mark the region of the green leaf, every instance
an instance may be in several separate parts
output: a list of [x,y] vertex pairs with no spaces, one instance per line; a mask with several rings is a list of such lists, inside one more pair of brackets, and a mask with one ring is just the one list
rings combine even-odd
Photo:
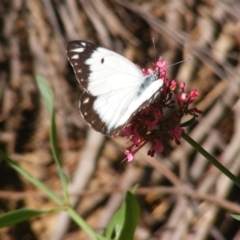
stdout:
[[61,182],[64,194],[65,200],[66,203],[69,204],[69,200],[67,188],[68,183],[68,179],[64,172],[62,167],[61,164],[59,151],[57,145],[57,131],[55,119],[54,100],[54,95],[52,90],[46,80],[40,76],[37,76],[36,79],[37,85],[42,96],[45,104],[49,112],[51,117],[50,138],[51,148],[55,162],[56,163]]
[[96,240],[110,240],[100,235],[96,234],[93,230],[84,220],[78,213],[69,206],[66,209],[69,215],[72,219],[80,228],[84,230],[86,234],[91,238],[89,239]]
[[232,217],[236,220],[240,221],[240,215],[231,214]]
[[58,169],[58,171],[63,189],[65,199],[68,203],[68,188],[67,190],[68,183],[68,179],[62,168],[61,163],[59,152],[57,145],[57,132],[55,120],[55,112],[53,109],[52,114],[51,121],[50,138],[51,149],[53,154],[54,159]]
[[6,161],[7,161],[10,166],[22,176],[25,178],[35,186],[39,189],[41,190],[47,195],[54,201],[59,204],[62,204],[62,200],[54,193],[48,188],[40,181],[37,179],[24,169],[17,163],[6,155],[0,148],[0,156]]
[[135,193],[139,187],[139,184],[135,184],[130,191],[132,194],[136,194]]
[[20,209],[4,214],[0,215],[0,228],[1,228],[13,225],[29,219],[36,216],[47,213],[52,212],[57,210],[54,209],[42,211],[27,209]]
[[52,90],[49,85],[44,78],[40,76],[36,76],[36,82],[39,90],[43,98],[45,104],[47,108],[51,115],[52,115],[52,111],[54,108],[54,95]]
[[137,226],[138,220],[140,216],[140,208],[135,196],[130,192],[128,190],[125,194],[124,201],[121,207],[117,213],[115,214],[106,231],[105,236],[110,240],[113,235],[114,232],[115,238],[113,239],[120,240],[126,240],[126,239],[130,240],[134,238],[134,233]]
[[117,211],[113,217],[108,225],[108,226],[105,232],[104,233],[104,237],[105,235],[107,239],[112,239],[112,237],[114,234],[114,232],[116,236],[116,232],[119,232],[119,228],[117,231],[116,227],[117,229],[117,222],[119,221],[120,215],[119,217],[120,211]]

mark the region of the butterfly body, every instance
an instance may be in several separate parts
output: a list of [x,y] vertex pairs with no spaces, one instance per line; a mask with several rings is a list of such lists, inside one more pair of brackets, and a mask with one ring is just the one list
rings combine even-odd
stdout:
[[74,41],[67,44],[67,51],[68,59],[73,67],[75,74],[80,84],[84,91],[80,99],[80,110],[83,117],[94,129],[110,136],[117,135],[122,128],[127,125],[133,115],[154,101],[160,94],[160,89],[164,82],[158,78],[158,74],[154,73],[144,76],[142,72],[137,66],[127,59],[120,55],[114,52],[109,50],[84,41]]

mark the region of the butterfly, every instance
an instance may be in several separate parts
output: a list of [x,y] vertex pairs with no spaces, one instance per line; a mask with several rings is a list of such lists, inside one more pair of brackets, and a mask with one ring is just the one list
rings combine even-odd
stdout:
[[72,41],[67,44],[67,57],[74,70],[77,79],[83,91],[81,96],[79,105],[82,116],[85,120],[93,129],[109,136],[117,136],[121,131],[129,122],[134,115],[157,99],[160,95],[160,90],[163,84],[163,80],[158,77],[160,73],[154,72],[145,76],[139,67],[124,57],[110,50],[85,41]]

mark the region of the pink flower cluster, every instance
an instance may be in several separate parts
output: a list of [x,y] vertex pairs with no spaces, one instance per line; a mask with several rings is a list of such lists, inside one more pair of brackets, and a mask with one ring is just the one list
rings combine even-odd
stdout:
[[147,143],[151,143],[151,147],[148,151],[148,155],[154,156],[155,152],[159,153],[163,152],[165,142],[170,139],[175,140],[176,144],[180,144],[180,139],[185,131],[180,124],[181,120],[184,115],[191,115],[196,118],[201,112],[197,108],[193,108],[189,105],[200,95],[196,89],[192,90],[189,94],[185,93],[185,83],[181,83],[179,84],[174,80],[169,81],[166,75],[167,62],[160,59],[155,64],[155,69],[142,69],[143,74],[147,75],[155,72],[159,73],[159,81],[163,81],[163,85],[159,91],[161,91],[160,97],[153,103],[136,114],[122,131],[122,135],[130,139],[132,143],[125,151],[126,158],[124,160],[130,162],[134,160],[134,154]]

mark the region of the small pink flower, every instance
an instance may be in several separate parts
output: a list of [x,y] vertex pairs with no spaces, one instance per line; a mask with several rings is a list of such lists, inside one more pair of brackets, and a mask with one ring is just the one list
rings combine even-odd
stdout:
[[180,84],[180,88],[182,92],[184,92],[185,84],[186,83],[182,82]]
[[183,130],[178,124],[174,129],[171,129],[168,131],[169,135],[173,138],[171,139],[175,139],[176,144],[178,144],[179,146],[180,142],[181,141],[179,141],[182,136],[184,132],[184,128]]
[[147,70],[148,74],[150,74],[154,72],[154,70],[150,69]]
[[158,109],[155,109],[155,111],[153,113],[155,119],[159,121],[159,119],[160,121],[163,115],[162,112]]
[[166,69],[167,65],[167,62],[163,60],[159,59],[156,63],[156,67],[160,68],[158,69],[164,69],[162,68]]
[[132,150],[127,149],[125,151],[126,159],[124,159],[128,161],[126,162],[130,162],[134,161],[134,153],[130,151]]
[[199,94],[197,90],[195,89],[191,91],[190,94],[190,101],[194,101],[196,98],[197,96],[198,98]]
[[178,97],[177,95],[177,100],[180,107],[182,107],[185,103],[187,99],[187,94],[185,93],[181,93]]
[[157,139],[154,139],[154,143],[152,147],[153,149],[159,153],[161,153],[164,149],[164,147],[162,141]]
[[132,136],[131,140],[133,144],[137,147],[140,143],[141,142],[141,138],[139,134],[137,132]]
[[177,86],[177,82],[174,80],[172,80],[170,84],[170,88],[172,91],[175,90],[176,86]]
[[123,135],[121,136],[128,137],[131,135],[132,131],[130,126],[128,126],[124,128],[121,133]]

